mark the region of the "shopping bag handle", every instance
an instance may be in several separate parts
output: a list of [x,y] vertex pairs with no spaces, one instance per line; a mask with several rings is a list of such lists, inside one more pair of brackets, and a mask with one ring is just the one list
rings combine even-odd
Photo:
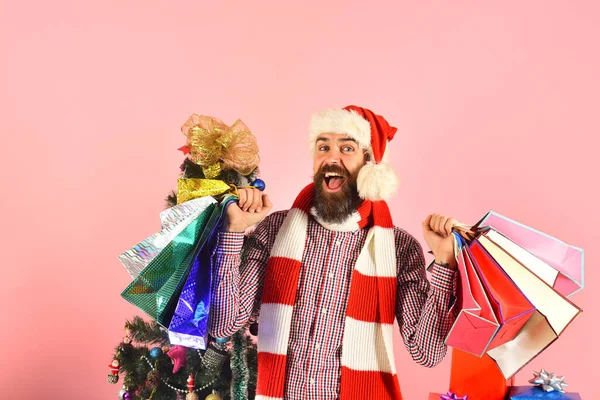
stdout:
[[457,224],[452,227],[453,231],[457,233],[468,242],[469,242],[475,239],[476,233],[472,231],[472,226],[464,224]]
[[227,194],[220,203],[221,211],[221,217],[224,217],[225,214],[227,209],[230,205],[234,203],[238,203],[239,199],[239,197],[235,195],[231,194]]

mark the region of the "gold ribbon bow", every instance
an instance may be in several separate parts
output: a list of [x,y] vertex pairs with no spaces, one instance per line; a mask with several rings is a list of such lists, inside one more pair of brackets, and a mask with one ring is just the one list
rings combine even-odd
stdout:
[[190,153],[191,160],[202,167],[205,177],[209,179],[217,177],[222,170],[232,169],[243,175],[248,175],[254,171],[259,164],[258,147],[255,137],[241,120],[237,120],[232,126],[228,126],[218,119],[212,117],[193,114],[180,129],[187,137],[186,146]]

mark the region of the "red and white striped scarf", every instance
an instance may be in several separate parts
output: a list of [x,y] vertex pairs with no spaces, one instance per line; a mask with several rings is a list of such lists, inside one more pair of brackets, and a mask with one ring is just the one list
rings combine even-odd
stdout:
[[[373,202],[365,200],[358,210],[361,218],[356,224],[356,230],[371,225],[364,246],[359,255],[352,275],[348,300],[341,361],[340,399],[402,399],[395,369],[393,346],[393,323],[395,315],[396,293],[396,263],[394,229],[388,206],[383,200]],[[258,367],[257,400],[276,400],[284,398],[286,361],[292,314],[295,302],[307,233],[309,213],[313,197],[314,184],[310,184],[300,194],[289,211],[275,240],[268,263],[261,306],[258,341]]]

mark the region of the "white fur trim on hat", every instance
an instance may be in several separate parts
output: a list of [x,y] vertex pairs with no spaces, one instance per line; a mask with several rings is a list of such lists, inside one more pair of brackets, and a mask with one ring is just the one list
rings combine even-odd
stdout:
[[361,198],[373,201],[384,200],[390,200],[394,195],[399,185],[399,179],[390,164],[383,162],[376,164],[372,162],[368,162],[360,169],[357,179],[357,183],[358,193]]
[[329,133],[346,134],[358,142],[364,149],[371,149],[371,130],[370,123],[353,110],[335,109],[329,110],[317,113],[312,116],[310,127],[310,141],[311,149],[314,153],[315,142],[319,135],[323,133]]

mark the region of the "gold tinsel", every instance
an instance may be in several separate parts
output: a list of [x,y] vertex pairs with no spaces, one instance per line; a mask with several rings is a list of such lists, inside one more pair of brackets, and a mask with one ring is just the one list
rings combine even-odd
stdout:
[[222,180],[192,178],[187,179],[178,179],[177,203],[179,204],[197,198],[207,196],[215,196],[232,191],[233,188]]
[[222,170],[232,169],[243,175],[248,175],[256,169],[259,163],[258,148],[255,137],[241,120],[237,120],[232,126],[228,126],[218,119],[212,117],[193,114],[180,129],[187,137],[186,147],[190,150],[190,159],[202,167],[205,177],[209,179],[217,177]]

